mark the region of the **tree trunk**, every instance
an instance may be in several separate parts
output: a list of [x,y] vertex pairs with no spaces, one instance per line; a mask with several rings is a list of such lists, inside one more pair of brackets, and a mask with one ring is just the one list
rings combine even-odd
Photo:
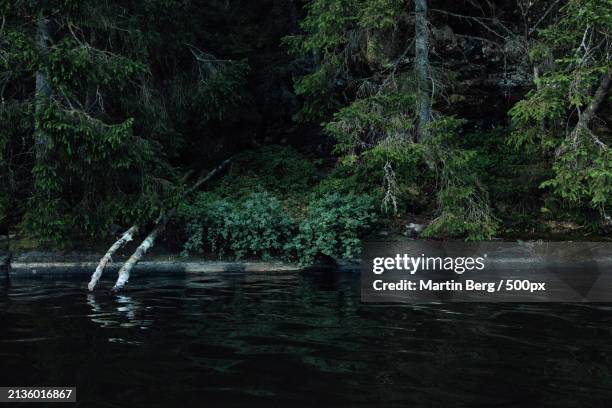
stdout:
[[139,227],[136,225],[134,225],[125,232],[120,239],[115,242],[100,261],[88,285],[88,289],[92,292],[100,278],[102,274],[104,269],[108,263],[112,261],[112,256],[121,248],[127,243],[133,240],[134,235],[138,232]]
[[[580,131],[584,129],[588,130],[591,122],[594,118],[596,113],[604,102],[612,87],[612,69],[605,74],[596,90],[592,100],[588,107],[582,112],[580,114],[578,122],[572,131],[566,136],[566,142],[571,145],[577,145]],[[597,145],[603,148],[607,148],[608,147],[591,132],[591,136]],[[564,153],[568,146],[562,146],[556,151],[556,155],[558,156]]]
[[111,292],[117,292],[121,290],[129,280],[130,274],[133,268],[154,244],[156,239],[160,233],[164,231],[168,221],[174,212],[173,210],[172,213],[167,216],[163,214],[158,218],[156,225],[153,229],[136,250],[120,269],[118,278]]
[[431,77],[429,61],[429,42],[428,19],[427,15],[428,9],[427,0],[415,0],[415,68],[417,91],[417,134],[419,140],[427,140],[430,136],[427,126],[431,119],[431,107],[432,103],[431,96]]
[[[137,249],[134,253],[122,267],[119,272],[119,277],[113,289],[114,292],[121,290],[129,278],[131,270],[136,264],[154,244],[159,234],[163,232],[170,217],[176,212],[176,208],[172,208],[167,215],[162,213],[158,219],[154,228]],[[100,261],[88,285],[89,290],[92,291],[100,278],[105,267],[114,253],[128,242],[133,239],[133,235],[137,233],[139,227],[135,224],[117,241],[111,247]],[[183,193],[183,197],[187,197],[198,189],[214,177],[228,165],[232,161],[233,156],[224,161],[204,176],[202,176],[187,190]],[[187,180],[188,174],[183,178],[183,182]]]
[[581,115],[580,120],[580,124],[584,126],[588,126],[593,119],[597,111],[604,101],[608,94],[612,85],[612,67],[607,74],[603,77],[593,97],[593,99],[585,111]]
[[[38,163],[45,162],[49,153],[51,144],[49,137],[41,128],[39,121],[42,113],[48,103],[51,93],[51,88],[46,75],[43,71],[38,70],[35,75],[35,84],[36,88],[35,101],[35,113],[37,118],[35,126],[35,131],[34,138],[36,159]],[[38,17],[36,40],[39,51],[42,55],[46,54],[48,50],[49,34],[49,30],[48,21],[41,12]]]
[[225,160],[215,168],[206,174],[206,176],[202,176],[184,193],[183,198],[188,196],[197,190],[203,185],[209,181],[214,177],[228,165],[233,160],[234,156],[232,156]]

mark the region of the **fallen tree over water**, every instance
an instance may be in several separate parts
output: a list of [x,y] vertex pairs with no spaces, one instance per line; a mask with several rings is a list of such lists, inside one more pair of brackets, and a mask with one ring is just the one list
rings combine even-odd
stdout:
[[[155,242],[158,237],[165,229],[169,220],[176,212],[176,208],[173,208],[161,213],[157,219],[154,227],[122,267],[119,271],[117,280],[112,290],[114,292],[120,291],[128,281],[133,268],[146,254],[150,248],[154,246]],[[88,284],[88,289],[92,292],[101,277],[104,269],[109,262],[112,262],[112,256],[120,249],[133,239],[140,229],[139,224],[134,224],[113,244],[101,259]],[[204,176],[200,177],[192,186],[183,193],[182,198],[186,198],[196,191],[209,181],[232,162],[233,156],[224,161]]]
[[122,235],[120,239],[115,242],[109,249],[105,255],[103,256],[94,272],[88,285],[88,288],[91,292],[95,287],[95,286],[102,275],[104,269],[109,262],[112,262],[112,256],[122,247],[129,242],[133,240],[134,235],[138,232],[139,228],[138,225],[133,225]]

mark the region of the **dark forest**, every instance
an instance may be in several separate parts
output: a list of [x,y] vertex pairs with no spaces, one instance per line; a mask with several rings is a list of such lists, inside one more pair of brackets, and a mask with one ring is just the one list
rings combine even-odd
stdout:
[[477,240],[530,238],[573,239],[606,239],[612,228],[612,116],[611,101],[612,1],[606,0],[428,1],[376,0],[44,1],[0,1],[0,233],[17,247],[105,249],[118,239],[143,241],[141,257],[155,243],[187,253],[226,258],[290,259],[307,265],[321,255],[336,260],[356,258],[363,237]]

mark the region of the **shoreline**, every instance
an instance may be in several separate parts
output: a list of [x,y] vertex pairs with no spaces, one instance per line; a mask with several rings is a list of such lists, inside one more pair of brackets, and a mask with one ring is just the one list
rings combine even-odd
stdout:
[[[328,270],[333,269],[358,270],[358,263],[343,263],[339,265],[325,264],[301,265],[294,263],[275,260],[268,261],[258,260],[248,260],[232,261],[216,260],[194,257],[183,257],[177,254],[169,255],[156,255],[140,262],[134,267],[134,273],[150,273],[155,274],[178,273],[194,274],[207,273],[234,272],[301,272],[309,270]],[[88,252],[72,252],[68,253],[48,251],[25,251],[14,253],[0,253],[0,274],[13,278],[25,278],[78,275],[92,275],[99,262],[102,255]],[[118,256],[104,268],[107,273],[116,273],[128,257]]]
[[[336,271],[355,273],[360,272],[361,258],[337,263],[323,262],[307,265],[279,260],[266,261],[258,259],[230,260],[219,260],[198,256],[184,257],[177,253],[169,252],[152,254],[134,266],[134,273],[160,274],[177,273],[195,274],[229,272],[257,272],[272,273],[279,272]],[[13,252],[0,252],[0,274],[12,278],[31,278],[45,276],[91,275],[101,259],[101,253],[94,251],[60,251],[26,250]],[[552,252],[534,253],[526,247],[518,247],[511,249],[505,249],[498,243],[489,242],[488,251],[490,255],[486,265],[495,269],[527,269],[580,267],[585,268],[612,269],[612,243],[591,243],[594,251],[588,250],[588,256],[579,248],[570,251],[564,250],[564,256],[559,257]],[[107,273],[116,273],[127,259],[127,255],[117,255],[106,267]],[[415,240],[411,243],[417,247],[428,242]]]

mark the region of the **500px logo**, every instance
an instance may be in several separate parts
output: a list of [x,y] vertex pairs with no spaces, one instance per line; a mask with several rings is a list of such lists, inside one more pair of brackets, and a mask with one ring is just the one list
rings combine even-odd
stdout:
[[417,257],[411,256],[407,254],[396,254],[395,257],[377,257],[373,259],[372,273],[379,275],[387,271],[394,270],[405,271],[414,274],[418,271],[452,271],[458,274],[462,274],[466,271],[477,270],[483,270],[485,267],[486,254],[481,257],[427,257],[423,254]]

